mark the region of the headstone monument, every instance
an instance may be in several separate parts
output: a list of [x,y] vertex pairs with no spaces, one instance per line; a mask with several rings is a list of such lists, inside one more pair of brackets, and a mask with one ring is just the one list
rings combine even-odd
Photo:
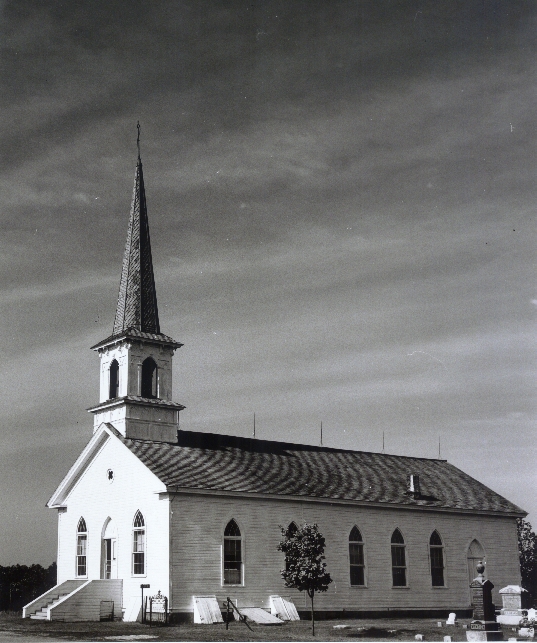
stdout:
[[476,567],[478,575],[470,585],[472,603],[474,620],[471,623],[466,635],[468,641],[503,641],[503,636],[499,625],[496,621],[495,610],[495,606],[492,601],[492,590],[494,586],[490,580],[484,578],[483,574],[485,567],[481,560]]
[[527,591],[517,585],[509,585],[499,590],[499,594],[501,595],[503,605],[497,620],[500,624],[515,626],[519,624],[523,617],[527,615],[527,611],[522,609],[522,602],[523,594]]

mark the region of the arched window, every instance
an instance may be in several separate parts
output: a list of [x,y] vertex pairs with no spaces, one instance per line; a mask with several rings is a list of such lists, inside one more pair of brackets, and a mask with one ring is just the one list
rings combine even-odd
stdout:
[[224,585],[238,585],[242,584],[242,539],[240,529],[233,518],[227,525],[224,532],[223,569],[223,581]]
[[287,530],[288,536],[290,537],[294,537],[296,534],[298,530],[298,527],[295,522],[291,522],[288,527]]
[[114,359],[110,364],[109,373],[109,399],[114,399],[119,397],[119,366],[118,361]]
[[133,538],[132,561],[132,574],[138,576],[145,575],[145,524],[143,516],[139,510],[138,510],[135,515],[133,523]]
[[87,577],[87,529],[85,521],[82,516],[79,520],[77,527],[77,542],[76,565],[76,573],[77,577]]
[[430,564],[432,584],[433,587],[444,587],[444,564],[443,543],[439,534],[436,530],[431,534],[430,541]]
[[406,572],[406,556],[404,539],[399,529],[395,529],[392,535],[391,540],[392,573],[392,582],[394,587],[404,587],[407,585]]
[[141,396],[145,398],[157,398],[158,393],[157,388],[157,374],[158,370],[155,362],[151,357],[147,357],[142,364],[142,373]]
[[[484,549],[478,541],[474,539],[469,546],[467,556],[467,562],[469,583],[471,583],[476,577],[478,573],[476,569],[477,564],[480,562],[486,563],[486,554]],[[486,567],[484,574],[486,577]]]
[[365,586],[365,573],[364,550],[363,538],[358,528],[354,526],[351,531],[349,537],[349,552],[350,574],[350,582],[351,586]]

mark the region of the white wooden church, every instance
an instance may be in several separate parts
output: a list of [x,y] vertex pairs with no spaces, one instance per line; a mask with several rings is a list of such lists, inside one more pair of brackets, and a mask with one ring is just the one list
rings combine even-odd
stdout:
[[281,537],[279,525],[317,523],[326,540],[326,563],[333,580],[328,592],[316,596],[316,611],[322,616],[394,613],[444,615],[453,610],[461,615],[470,608],[469,583],[481,558],[496,589],[520,582],[516,519],[527,515],[521,509],[444,460],[406,457],[179,430],[178,417],[184,406],[172,400],[172,356],[181,344],[161,332],[153,272],[142,164],[138,157],[118,302],[112,334],[92,348],[99,353],[100,399],[90,410],[94,417],[94,435],[53,494],[47,506],[58,511],[58,586],[26,606],[23,615],[58,620],[99,620],[102,601],[113,601],[115,618],[138,619],[141,611],[141,584],[150,585],[145,594],[160,591],[168,597],[171,614],[175,619],[192,617],[194,595],[215,595],[220,603],[229,596],[241,606],[269,607],[269,595],[288,596],[303,611],[306,597],[285,587],[279,571],[284,567],[283,555],[276,549]]

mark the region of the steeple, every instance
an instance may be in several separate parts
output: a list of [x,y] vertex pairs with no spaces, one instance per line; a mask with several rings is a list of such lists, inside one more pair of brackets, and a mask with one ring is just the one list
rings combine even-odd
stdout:
[[119,292],[113,331],[114,336],[132,329],[143,332],[159,334],[160,330],[156,292],[153,270],[149,229],[145,191],[141,158],[138,152],[128,230],[121,276]]
[[138,153],[132,201],[115,318],[112,335],[91,348],[100,354],[100,395],[99,404],[89,409],[94,415],[94,431],[104,422],[111,424],[124,436],[136,439],[156,441],[175,442],[177,438],[179,412],[185,407],[172,400],[172,358],[175,350],[183,345],[160,332],[156,292],[153,270],[143,172],[139,148],[139,123],[138,126]]

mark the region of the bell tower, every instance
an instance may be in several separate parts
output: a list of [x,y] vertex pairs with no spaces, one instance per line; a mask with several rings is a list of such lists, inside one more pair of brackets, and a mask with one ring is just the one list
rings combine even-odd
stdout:
[[139,149],[139,134],[138,130],[138,156],[135,174],[133,194],[116,311],[112,335],[92,347],[100,355],[100,393],[99,404],[89,409],[94,415],[94,431],[104,422],[109,422],[123,435],[130,438],[166,442],[176,442],[180,412],[185,406],[172,401],[172,359],[174,351],[183,345],[161,333],[160,328],[153,270],[143,173]]

